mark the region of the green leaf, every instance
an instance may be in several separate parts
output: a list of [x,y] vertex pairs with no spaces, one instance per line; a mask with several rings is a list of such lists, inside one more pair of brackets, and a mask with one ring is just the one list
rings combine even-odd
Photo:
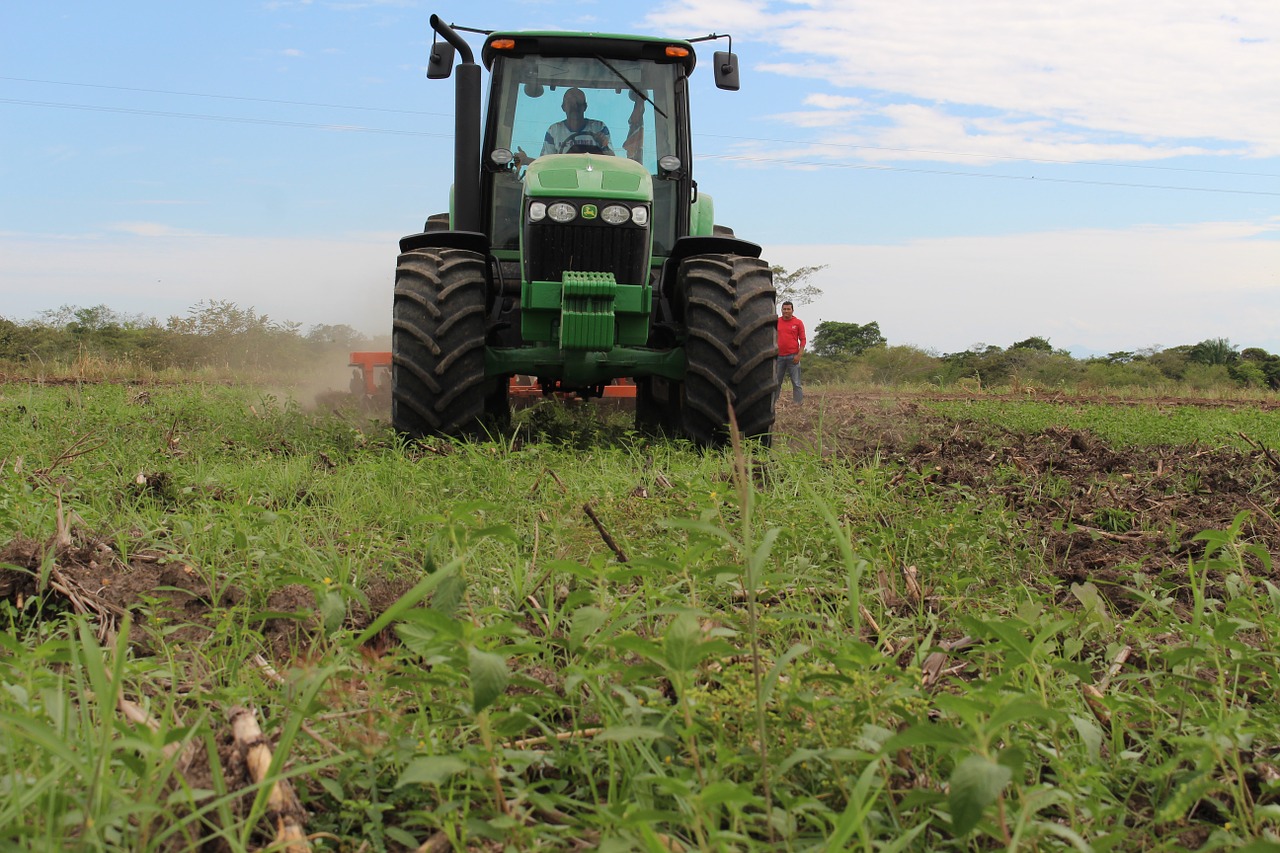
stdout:
[[760,702],[763,706],[768,704],[784,668],[801,655],[809,651],[809,646],[797,642],[789,648],[774,664],[762,682]]
[[826,766],[826,751],[809,748],[797,748],[778,766],[777,771],[778,775],[783,775],[797,764],[812,761]]
[[1083,606],[1084,612],[1100,623],[1108,631],[1112,626],[1112,620],[1105,601],[1096,585],[1091,582],[1086,582],[1082,584],[1073,583],[1070,588],[1072,594]]
[[396,826],[386,826],[383,831],[386,833],[387,837],[399,843],[402,848],[408,850],[414,850],[419,848],[418,839],[410,833]]
[[1100,756],[1104,733],[1092,719],[1072,714],[1069,718],[1081,740],[1091,761],[1097,761]]
[[432,597],[430,606],[433,611],[452,617],[456,611],[463,598],[465,590],[465,582],[459,573],[450,573],[444,577]]
[[704,806],[713,806],[725,803],[746,804],[754,802],[757,798],[748,788],[732,782],[721,780],[709,784],[699,793],[698,798]]
[[48,754],[59,759],[69,766],[78,769],[85,766],[73,745],[69,744],[59,731],[54,730],[39,720],[15,715],[0,711],[0,731],[10,744],[24,740],[34,744]]
[[574,611],[571,620],[571,625],[569,633],[570,647],[575,650],[579,649],[585,644],[587,639],[604,625],[609,619],[609,614],[602,609],[594,606],[585,606]]
[[997,637],[1004,646],[1025,662],[1031,662],[1033,657],[1033,650],[1023,631],[1024,627],[1009,621],[1001,620],[991,620],[983,623],[988,630]]
[[962,745],[971,742],[968,733],[954,727],[927,723],[922,723],[910,727],[888,739],[883,748],[888,752],[919,745],[954,746]]
[[702,661],[717,654],[730,654],[734,650],[728,643],[718,639],[706,639],[697,615],[691,612],[683,612],[672,621],[663,637],[663,656],[668,667],[674,672],[690,672]]
[[402,772],[396,784],[396,788],[408,785],[418,785],[427,784],[437,786],[443,784],[451,777],[469,770],[469,764],[454,756],[425,756],[413,759]]
[[395,632],[407,649],[425,659],[425,663],[433,666],[445,661],[451,661],[458,666],[461,649],[460,625],[444,615],[423,608],[407,615],[405,620],[395,626]]
[[953,833],[957,836],[962,836],[970,832],[980,821],[986,808],[995,801],[1012,776],[1012,770],[981,755],[970,755],[958,764],[951,775],[949,799]]
[[1049,723],[1055,721],[1057,717],[1054,712],[1046,708],[1037,700],[1028,696],[1014,699],[998,707],[990,717],[989,724],[992,729],[1002,728],[1017,722],[1032,720]]
[[510,677],[505,658],[500,655],[470,647],[468,651],[472,692],[472,709],[477,714],[489,707],[505,690]]
[[1155,816],[1158,821],[1167,823],[1182,819],[1190,810],[1215,784],[1209,769],[1201,768],[1183,775],[1172,792],[1158,808]]
[[679,615],[671,622],[663,638],[663,652],[667,663],[673,670],[685,672],[692,670],[697,664],[699,659],[697,648],[701,641],[701,629],[698,619],[694,614],[686,612]]
[[347,613],[347,607],[345,599],[341,593],[336,590],[329,590],[320,601],[319,606],[325,635],[330,636],[341,627]]
[[860,774],[853,793],[848,800],[844,811],[837,821],[827,841],[828,849],[851,849],[850,841],[855,833],[864,826],[867,817],[884,785],[884,780],[879,762],[871,760],[864,768]]
[[666,663],[661,646],[654,641],[631,634],[627,634],[608,641],[608,645],[619,652],[634,654],[656,663],[662,664]]

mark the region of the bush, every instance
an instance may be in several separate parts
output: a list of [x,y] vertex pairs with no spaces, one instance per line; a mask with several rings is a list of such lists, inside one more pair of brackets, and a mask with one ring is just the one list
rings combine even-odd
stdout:
[[1155,365],[1148,361],[1134,361],[1126,363],[1099,361],[1093,361],[1085,364],[1079,382],[1081,387],[1093,390],[1099,390],[1107,388],[1133,388],[1137,387],[1156,388],[1166,386],[1170,381]]
[[1192,363],[1187,365],[1182,381],[1187,387],[1197,391],[1220,390],[1234,387],[1228,367],[1223,364],[1215,364],[1211,365]]
[[909,346],[888,346],[869,349],[860,356],[858,361],[871,382],[884,385],[905,384],[922,384],[930,382],[939,374],[940,360],[935,356],[915,347]]

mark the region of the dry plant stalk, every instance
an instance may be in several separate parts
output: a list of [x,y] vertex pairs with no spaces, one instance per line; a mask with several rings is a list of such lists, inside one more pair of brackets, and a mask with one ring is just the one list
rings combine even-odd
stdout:
[[590,729],[575,730],[556,733],[552,735],[546,735],[513,741],[505,744],[503,748],[522,749],[546,745],[552,742],[561,742],[578,738],[592,738],[603,732],[604,728],[588,728]]
[[972,637],[966,635],[958,640],[945,642],[939,644],[943,651],[934,652],[927,656],[922,665],[922,687],[929,688],[938,682],[944,674],[955,674],[962,670],[966,664],[960,664],[954,667],[948,668],[949,658],[949,652],[963,649],[977,643]]
[[859,603],[858,608],[861,617],[881,643],[886,654],[891,656],[896,654],[895,648],[889,639],[883,635],[883,631],[881,627],[867,608],[863,604]]
[[1132,647],[1126,645],[1119,650],[1108,670],[1098,685],[1099,690],[1104,691],[1108,688],[1110,681],[1117,675],[1132,653]]
[[[267,816],[275,822],[277,833],[274,847],[289,853],[309,853],[311,848],[303,828],[304,812],[289,782],[278,778],[269,789],[267,803]],[[253,781],[260,784],[267,778],[272,759],[272,753],[262,733],[253,711],[244,707],[233,707],[229,714],[236,748],[244,760]]]
[[431,836],[429,839],[417,848],[416,853],[449,853],[453,848],[452,842],[445,832],[441,831]]
[[1102,701],[1110,682],[1119,672],[1132,653],[1132,648],[1126,645],[1119,650],[1107,671],[1097,685],[1082,684],[1080,689],[1083,697],[1091,712],[1100,724],[1104,726],[1109,726],[1111,722],[1111,712]]
[[[283,685],[287,683],[285,678],[259,653],[255,653],[250,659],[251,663],[258,668],[266,679],[277,685]],[[333,754],[339,754],[344,751],[335,744],[317,732],[308,724],[304,722],[300,727],[302,731]]]
[[[153,732],[159,732],[161,728],[159,721],[149,715],[141,706],[119,695],[117,702],[117,708],[126,719],[135,724],[145,726]],[[172,758],[174,754],[181,750],[181,754],[177,761],[178,772],[185,774],[194,759],[197,747],[194,741],[188,740],[185,744],[178,742],[172,742],[164,746],[161,751],[166,760]]]
[[606,545],[613,551],[619,562],[623,563],[627,563],[628,559],[625,553],[612,537],[589,503],[584,503],[583,510],[596,527]]
[[908,598],[913,602],[918,603],[922,601],[924,597],[923,591],[918,579],[918,569],[913,565],[903,567],[902,571],[904,576]]

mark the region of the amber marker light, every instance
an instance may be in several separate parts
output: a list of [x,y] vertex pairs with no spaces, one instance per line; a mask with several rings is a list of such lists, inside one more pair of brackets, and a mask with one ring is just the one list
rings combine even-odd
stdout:
[[673,58],[683,58],[688,56],[690,52],[688,48],[677,46],[667,46],[665,49],[665,56]]
[[515,48],[515,39],[501,38],[499,39],[495,39],[490,42],[490,47],[495,50],[511,50]]

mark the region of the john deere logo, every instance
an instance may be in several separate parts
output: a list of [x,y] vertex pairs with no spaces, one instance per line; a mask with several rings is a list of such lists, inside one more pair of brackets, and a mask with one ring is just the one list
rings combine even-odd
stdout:
[[584,204],[581,210],[581,215],[583,219],[595,219],[598,214],[598,210],[596,206],[591,204]]

